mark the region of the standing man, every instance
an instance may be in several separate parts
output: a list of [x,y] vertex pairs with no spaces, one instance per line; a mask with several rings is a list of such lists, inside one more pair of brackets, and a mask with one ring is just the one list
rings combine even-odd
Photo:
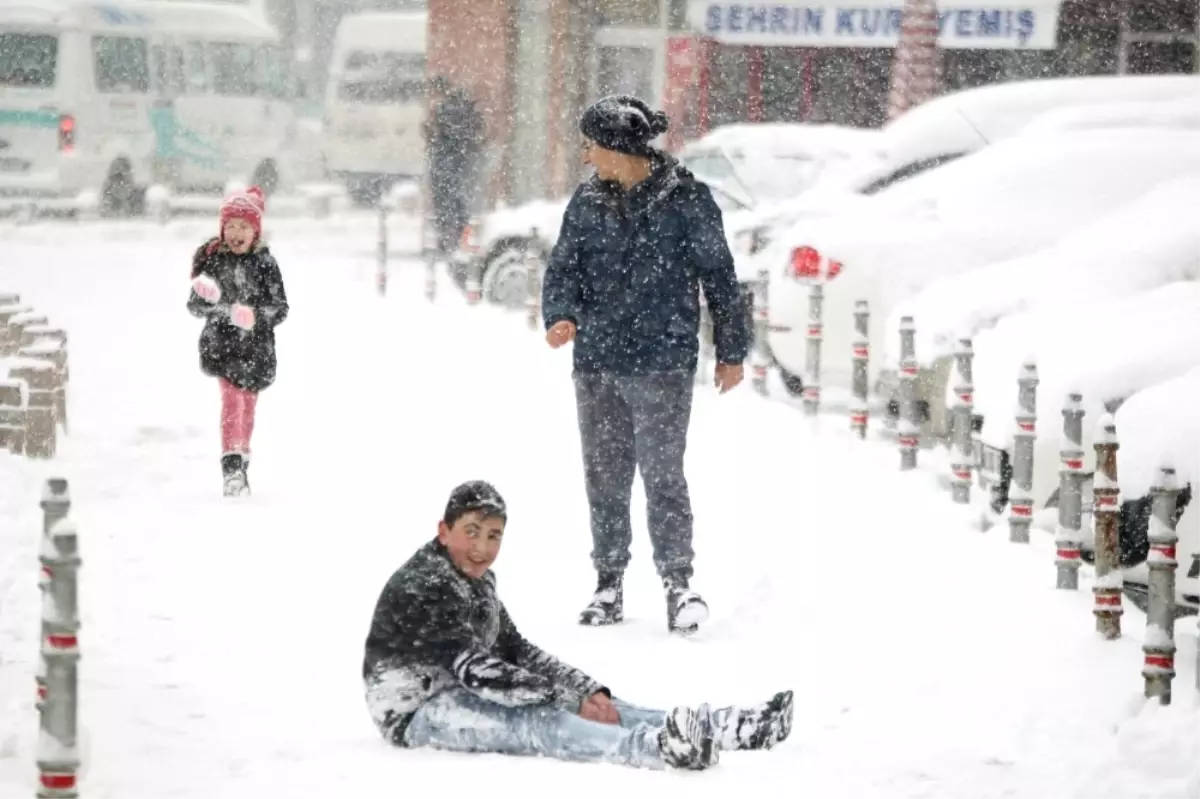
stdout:
[[457,246],[463,230],[469,221],[477,179],[476,174],[482,149],[485,124],[481,113],[464,89],[452,87],[448,79],[439,75],[430,81],[431,111],[424,128],[426,143],[431,195],[438,233],[439,249],[442,253],[451,253]]
[[633,95],[605,97],[587,109],[580,120],[584,160],[596,173],[576,190],[564,214],[563,225],[546,271],[542,302],[547,343],[556,349],[574,340],[574,379],[593,541],[592,559],[599,578],[592,601],[580,615],[582,625],[608,625],[623,620],[623,573],[630,560],[631,531],[630,502],[635,466],[642,474],[655,564],[666,593],[668,630],[689,635],[708,617],[708,606],[688,585],[693,573],[693,518],[683,466],[698,352],[699,290],[702,286],[713,319],[717,362],[714,383],[722,394],[741,383],[748,338],[733,262],[725,237],[722,216],[708,188],[670,156],[650,146],[650,141],[668,129],[668,118]]

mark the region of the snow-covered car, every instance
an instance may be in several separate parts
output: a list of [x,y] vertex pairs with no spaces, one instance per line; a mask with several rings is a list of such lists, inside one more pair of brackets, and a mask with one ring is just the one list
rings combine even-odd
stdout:
[[1093,441],[1096,426],[1103,413],[1113,413],[1138,392],[1200,367],[1200,281],[1182,280],[1137,293],[1100,299],[1062,295],[1056,303],[1046,303],[1033,310],[1008,316],[974,338],[974,411],[981,425],[978,437],[984,471],[993,474],[1011,449],[1018,375],[1024,362],[1037,363],[1037,436],[1034,458],[1033,494],[1035,509],[1055,506],[1064,402],[1070,391],[1082,395],[1084,468],[1090,472],[1094,463]]
[[[1192,495],[1180,499],[1190,499],[1175,527],[1179,539],[1176,558],[1180,566],[1176,574],[1177,602],[1194,610],[1200,609],[1200,502],[1195,501],[1195,489],[1200,486],[1200,402],[1200,366],[1181,375],[1135,393],[1116,411],[1115,418],[1120,444],[1118,455],[1118,475],[1123,499],[1145,498],[1158,477],[1161,466],[1172,466],[1176,473],[1176,487]],[[1146,583],[1148,570],[1144,563],[1125,571],[1126,582]]]
[[1200,170],[1200,149],[1189,132],[1165,129],[1053,132],[1009,138],[849,204],[833,215],[803,220],[781,233],[753,258],[770,274],[770,350],[787,383],[803,383],[809,285],[819,280],[824,286],[824,334],[821,385],[844,395],[850,380],[853,309],[857,301],[866,300],[870,307],[871,382],[887,374],[896,342],[886,340],[886,322],[895,307],[938,278],[1032,254],[1174,176]]
[[[724,215],[727,232],[741,226],[742,215],[763,206],[797,196],[821,177],[841,169],[846,162],[862,163],[863,157],[881,157],[876,147],[879,132],[840,126],[769,123],[725,125],[686,145],[678,154],[679,161],[710,187]],[[531,247],[540,254],[547,253],[557,239],[568,198],[531,202],[517,207],[497,210],[484,219],[474,241],[482,266],[483,293],[488,300],[503,303],[522,301],[525,289],[524,255]]]
[[1113,118],[1140,120],[1140,127],[1155,125],[1182,127],[1198,113],[1196,101],[1200,94],[1200,77],[1185,75],[1166,76],[1104,76],[1027,80],[983,86],[943,95],[913,109],[881,128],[871,152],[824,169],[804,195],[741,215],[729,232],[738,245],[734,257],[748,259],[782,232],[804,220],[833,215],[853,206],[858,200],[985,147],[1029,131],[1099,126],[1113,127]]

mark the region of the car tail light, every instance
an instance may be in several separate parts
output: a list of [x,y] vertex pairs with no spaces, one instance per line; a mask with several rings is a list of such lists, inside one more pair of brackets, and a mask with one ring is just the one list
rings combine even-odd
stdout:
[[817,250],[806,245],[793,250],[791,263],[792,271],[792,276],[798,279],[818,278],[821,258]]
[[827,263],[826,279],[831,280],[841,273],[843,266],[842,262],[836,260],[830,259]]
[[66,153],[72,153],[75,145],[75,120],[73,116],[65,114],[60,116],[58,127],[58,135],[59,151]]

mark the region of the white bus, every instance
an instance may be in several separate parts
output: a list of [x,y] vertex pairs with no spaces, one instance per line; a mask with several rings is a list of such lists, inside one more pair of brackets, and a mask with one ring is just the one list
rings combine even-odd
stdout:
[[231,179],[257,183],[269,193],[281,184],[280,156],[295,133],[290,99],[292,84],[277,32],[251,7],[172,0],[7,0],[0,4],[0,206],[15,199],[47,207],[80,208],[97,202],[105,215],[139,214],[147,185],[158,182],[177,192],[219,192]]
[[427,16],[425,12],[370,12],[344,16],[336,33],[325,105],[324,150],[326,169],[344,182],[357,201],[370,204],[392,185],[400,180],[419,179],[425,169],[423,130],[425,106]]

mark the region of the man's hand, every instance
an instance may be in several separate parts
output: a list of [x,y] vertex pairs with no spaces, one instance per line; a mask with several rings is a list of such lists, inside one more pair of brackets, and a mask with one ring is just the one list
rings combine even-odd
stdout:
[[718,363],[715,368],[714,381],[714,386],[723,394],[733,389],[743,381],[744,375],[744,368],[742,364],[734,364]]
[[546,341],[552,349],[557,349],[571,341],[575,338],[577,328],[575,323],[568,320],[561,320],[550,327],[546,334]]
[[609,697],[600,691],[584,699],[578,712],[581,717],[598,723],[615,725],[620,723],[619,714]]

